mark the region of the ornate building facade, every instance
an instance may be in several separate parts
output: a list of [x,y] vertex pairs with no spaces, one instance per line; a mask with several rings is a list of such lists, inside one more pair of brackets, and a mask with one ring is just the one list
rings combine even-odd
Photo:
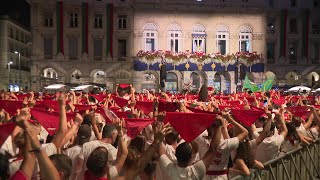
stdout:
[[39,90],[47,84],[60,83],[75,85],[89,83],[105,85],[114,90],[116,83],[132,83],[140,93],[144,89],[159,91],[160,70],[159,64],[147,65],[140,62],[137,56],[139,51],[154,51],[158,50],[176,52],[203,52],[207,54],[214,54],[218,52],[223,55],[239,52],[256,52],[263,55],[263,60],[252,66],[243,69],[237,65],[229,66],[214,65],[188,68],[175,66],[167,66],[167,84],[171,91],[181,91],[185,84],[191,84],[192,88],[197,89],[203,84],[214,86],[221,91],[234,92],[239,84],[238,80],[243,73],[248,75],[250,79],[258,83],[271,76],[276,78],[276,85],[315,85],[319,78],[318,72],[320,36],[319,32],[320,22],[319,8],[320,4],[318,0],[311,1],[293,0],[278,1],[270,0],[216,0],[212,1],[186,0],[88,0],[83,2],[74,0],[62,1],[53,1],[28,0],[31,6],[32,50],[31,87],[35,90]]

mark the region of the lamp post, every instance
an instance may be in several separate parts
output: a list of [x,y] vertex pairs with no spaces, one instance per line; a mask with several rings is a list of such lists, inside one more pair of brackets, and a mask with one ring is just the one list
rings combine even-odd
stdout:
[[10,90],[11,74],[10,70],[11,72],[11,64],[13,64],[13,62],[11,61],[7,63],[8,67],[8,77],[9,75],[8,80],[8,90]]
[[20,60],[21,56],[21,53],[17,51],[15,51],[15,54],[18,54],[18,58],[19,72],[19,83],[18,81],[19,87],[19,92],[21,89],[21,60],[20,62],[21,58]]

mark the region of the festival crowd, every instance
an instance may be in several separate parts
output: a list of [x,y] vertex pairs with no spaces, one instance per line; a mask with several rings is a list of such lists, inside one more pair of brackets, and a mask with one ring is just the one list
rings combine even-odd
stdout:
[[187,93],[183,94],[157,93],[150,92],[136,93],[134,86],[119,84],[114,94],[105,92],[96,93],[68,92],[42,92],[16,93],[0,91],[0,179],[22,180],[26,179],[63,180],[102,180],[106,179],[147,180],[180,180],[184,179],[193,180],[226,180],[239,175],[250,176],[250,169],[263,170],[266,162],[300,147],[314,142],[319,136],[320,119],[318,110],[320,101],[317,97],[306,94],[294,95],[285,95],[280,91],[273,90],[266,92],[243,92],[226,95],[214,93],[212,89],[202,86],[198,94]]

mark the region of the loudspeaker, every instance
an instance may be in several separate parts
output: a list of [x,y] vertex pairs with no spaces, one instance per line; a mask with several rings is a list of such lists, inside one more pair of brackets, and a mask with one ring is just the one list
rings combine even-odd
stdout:
[[241,64],[240,71],[240,79],[243,80],[245,79],[246,73],[246,66],[242,66]]
[[166,79],[167,77],[167,75],[166,64],[162,64],[160,70],[160,79]]

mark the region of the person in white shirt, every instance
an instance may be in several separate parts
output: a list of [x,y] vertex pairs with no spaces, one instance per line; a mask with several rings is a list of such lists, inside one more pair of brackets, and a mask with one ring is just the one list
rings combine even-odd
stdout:
[[271,128],[267,138],[264,139],[261,144],[257,147],[256,154],[256,160],[261,161],[259,162],[264,163],[277,157],[281,146],[285,139],[288,133],[288,130],[285,123],[284,116],[284,109],[281,109],[279,114],[278,112],[276,115],[276,120],[278,120],[280,124],[280,128],[281,132],[280,134],[274,134],[274,130],[276,126],[275,122],[271,124]]
[[115,162],[117,154],[117,149],[111,144],[114,144],[116,140],[118,134],[117,130],[113,124],[108,124],[104,126],[102,134],[102,139],[100,140],[91,141],[84,144],[83,145],[79,155],[78,156],[76,161],[75,172],[73,173],[77,174],[74,176],[78,179],[82,179],[83,177],[82,172],[83,174],[86,169],[87,171],[86,163],[87,159],[93,150],[101,146],[105,147],[108,151],[108,162],[112,164],[113,163]]

